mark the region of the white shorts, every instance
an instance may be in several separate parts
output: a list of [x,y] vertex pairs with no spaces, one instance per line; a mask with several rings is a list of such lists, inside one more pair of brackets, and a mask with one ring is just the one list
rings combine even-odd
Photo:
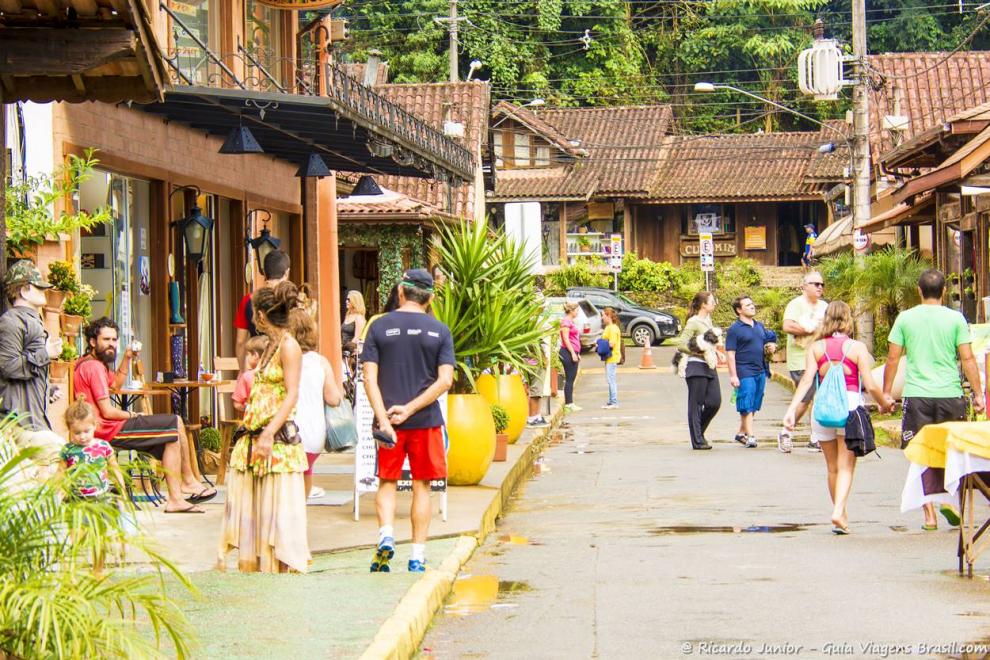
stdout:
[[[831,427],[824,427],[817,422],[814,417],[814,411],[812,407],[811,416],[811,440],[814,442],[824,442],[836,440],[838,435],[844,435],[844,429]],[[864,400],[861,392],[847,391],[848,405],[849,412],[855,410],[864,404]]]

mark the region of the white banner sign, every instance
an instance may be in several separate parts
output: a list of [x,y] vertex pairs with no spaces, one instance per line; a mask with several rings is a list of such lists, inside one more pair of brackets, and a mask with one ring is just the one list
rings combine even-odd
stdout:
[[715,249],[713,237],[712,233],[701,233],[699,236],[699,249],[701,270],[705,272],[713,272],[715,268]]

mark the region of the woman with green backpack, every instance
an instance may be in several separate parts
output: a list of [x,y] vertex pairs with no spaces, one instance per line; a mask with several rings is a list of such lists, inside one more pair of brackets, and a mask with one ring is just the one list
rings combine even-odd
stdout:
[[829,304],[815,341],[807,350],[805,372],[797,387],[783,422],[785,429],[793,430],[797,408],[815,380],[820,381],[815,396],[811,427],[811,440],[820,443],[827,465],[829,495],[833,504],[832,521],[834,535],[848,534],[847,502],[851,489],[857,456],[863,456],[875,449],[872,424],[864,405],[863,389],[868,390],[884,411],[894,403],[884,396],[881,386],[873,380],[871,370],[875,360],[865,345],[849,336],[855,331],[850,306],[840,300]]

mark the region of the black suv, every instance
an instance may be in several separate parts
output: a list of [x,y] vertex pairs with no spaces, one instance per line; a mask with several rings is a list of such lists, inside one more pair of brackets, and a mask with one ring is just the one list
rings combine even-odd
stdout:
[[679,320],[668,312],[645,308],[638,305],[622,294],[608,289],[591,287],[572,287],[566,291],[569,298],[585,298],[600,310],[610,306],[618,312],[621,330],[624,335],[629,336],[639,345],[652,345],[667,338],[679,335],[681,329]]

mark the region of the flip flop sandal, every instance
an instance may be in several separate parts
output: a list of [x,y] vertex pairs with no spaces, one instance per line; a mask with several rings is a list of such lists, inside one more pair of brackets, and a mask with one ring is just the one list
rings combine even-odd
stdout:
[[921,529],[926,532],[937,531],[938,527],[936,522],[936,524],[926,524],[928,523],[921,525]]
[[832,533],[835,535],[849,535],[850,531],[848,527],[844,527],[834,526],[832,529]]
[[941,504],[939,507],[939,511],[950,525],[957,528],[960,525],[961,519],[959,512],[955,508],[948,504]]
[[206,510],[198,509],[193,505],[187,508],[176,510],[169,510],[165,509],[164,512],[166,514],[205,514]]
[[185,498],[185,501],[195,504],[207,502],[213,499],[217,496],[218,492],[215,489],[211,494],[203,495],[210,489],[206,488],[198,494],[189,495],[191,496]]

